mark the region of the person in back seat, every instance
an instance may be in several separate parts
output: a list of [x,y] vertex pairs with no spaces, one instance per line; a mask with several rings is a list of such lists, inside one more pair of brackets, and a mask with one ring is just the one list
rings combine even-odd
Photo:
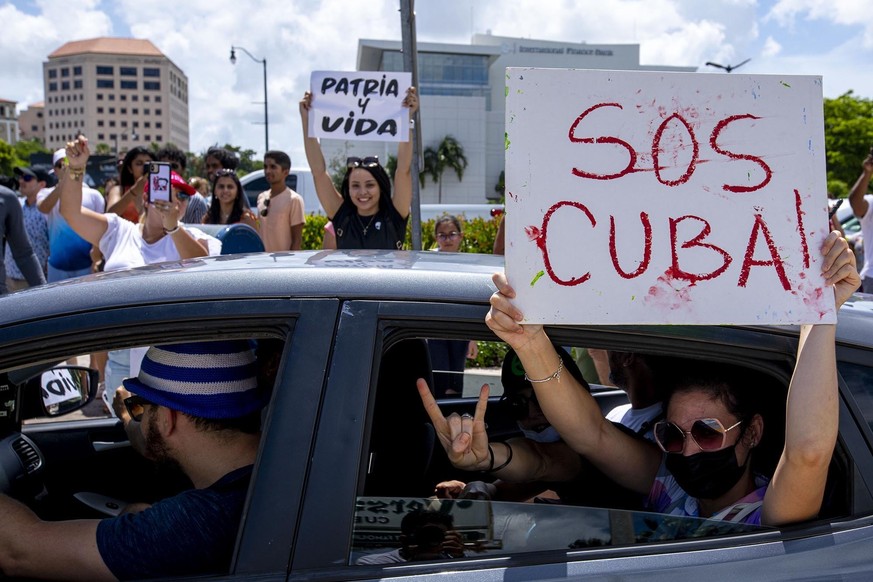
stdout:
[[[835,324],[806,325],[801,327],[797,355],[786,404],[785,446],[771,481],[763,483],[752,469],[752,459],[764,433],[763,417],[753,408],[746,408],[736,381],[702,381],[692,377],[676,385],[667,403],[666,418],[654,428],[658,446],[629,436],[604,419],[596,402],[571,375],[562,373],[564,366],[541,324],[520,324],[525,315],[511,303],[516,294],[502,273],[493,278],[498,291],[493,295],[486,323],[502,339],[518,351],[545,414],[569,445],[621,484],[641,494],[648,494],[647,507],[653,511],[674,515],[700,517],[753,524],[781,526],[816,517],[821,509],[827,476],[838,434],[839,402],[835,349]],[[453,465],[468,470],[499,468],[509,474],[513,469],[513,451],[510,447],[490,447],[484,422],[488,393],[487,386],[482,389],[474,418],[443,417],[425,382],[419,380],[419,393]],[[833,294],[837,310],[861,284],[853,254],[839,233],[831,231],[821,244],[821,290]],[[753,397],[749,404],[759,406]]]

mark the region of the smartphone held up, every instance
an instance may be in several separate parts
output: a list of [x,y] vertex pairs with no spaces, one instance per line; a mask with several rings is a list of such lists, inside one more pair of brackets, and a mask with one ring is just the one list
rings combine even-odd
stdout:
[[171,202],[171,165],[166,162],[151,162],[147,164],[147,182],[148,200],[150,204],[160,201]]

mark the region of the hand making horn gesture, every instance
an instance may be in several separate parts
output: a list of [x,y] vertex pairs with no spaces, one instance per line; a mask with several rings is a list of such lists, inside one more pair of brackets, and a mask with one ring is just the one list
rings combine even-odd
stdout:
[[466,470],[487,470],[493,464],[484,419],[490,389],[487,384],[482,386],[474,415],[452,413],[448,417],[444,417],[425,380],[418,379],[417,386],[421,400],[432,422],[439,440],[448,455],[449,460],[455,467]]

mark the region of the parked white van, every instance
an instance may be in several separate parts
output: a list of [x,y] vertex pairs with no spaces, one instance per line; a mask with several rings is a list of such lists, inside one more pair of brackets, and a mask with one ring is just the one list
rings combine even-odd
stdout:
[[[317,197],[311,172],[309,168],[298,168],[292,167],[286,181],[286,185],[303,197],[306,215],[313,213],[323,215],[325,213]],[[269,188],[263,170],[257,170],[244,176],[240,180],[251,208],[256,208],[258,195]]]

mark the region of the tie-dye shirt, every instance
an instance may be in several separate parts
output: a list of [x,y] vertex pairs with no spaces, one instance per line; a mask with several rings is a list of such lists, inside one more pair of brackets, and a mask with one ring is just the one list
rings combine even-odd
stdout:
[[[699,507],[698,500],[684,491],[673,476],[667,469],[665,464],[666,460],[666,455],[662,462],[646,502],[646,508],[655,512],[678,516],[699,517]],[[722,509],[710,518],[754,525],[761,525],[762,503],[770,479],[760,475],[755,475],[756,489],[728,508]],[[736,520],[736,516],[748,508],[751,504],[758,504],[745,515]]]

